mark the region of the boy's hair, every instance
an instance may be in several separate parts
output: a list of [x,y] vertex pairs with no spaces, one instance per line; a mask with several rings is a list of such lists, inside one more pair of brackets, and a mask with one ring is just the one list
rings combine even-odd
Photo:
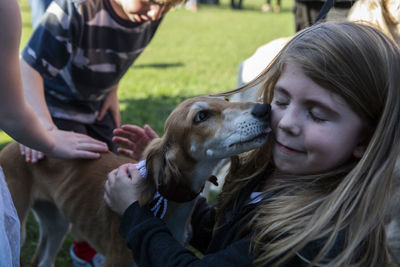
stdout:
[[[253,232],[254,255],[258,255],[254,263],[261,265],[267,263],[281,264],[295,255],[302,256],[302,249],[311,242],[322,244],[315,258],[308,258],[310,265],[325,264],[332,266],[386,266],[388,261],[383,224],[383,218],[388,199],[392,173],[399,151],[400,125],[400,54],[397,45],[390,39],[378,30],[369,26],[348,22],[342,23],[324,23],[310,27],[298,33],[282,50],[271,64],[253,81],[241,90],[261,84],[264,91],[264,101],[270,103],[273,96],[273,90],[287,62],[292,62],[302,69],[306,75],[319,85],[342,97],[366,124],[364,143],[368,146],[361,160],[353,159],[336,169],[325,173],[305,176],[287,175],[274,173],[264,180],[270,185],[265,193],[276,193],[263,203],[249,223],[246,233]],[[267,143],[264,147],[253,151],[232,167],[233,172],[229,174],[220,197],[221,203],[218,213],[219,217],[228,206],[235,202],[235,199],[254,176],[260,173],[272,164],[271,144]],[[342,240],[340,251],[332,254],[332,248],[336,245],[338,240]]]

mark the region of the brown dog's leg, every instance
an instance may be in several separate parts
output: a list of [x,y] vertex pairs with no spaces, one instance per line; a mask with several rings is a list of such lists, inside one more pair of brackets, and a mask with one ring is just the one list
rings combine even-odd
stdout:
[[54,266],[54,261],[58,251],[62,244],[65,236],[68,231],[69,225],[68,221],[62,216],[60,212],[54,204],[46,201],[36,201],[33,206],[33,209],[36,220],[39,222],[40,230],[40,234],[39,243],[32,261],[32,266]]

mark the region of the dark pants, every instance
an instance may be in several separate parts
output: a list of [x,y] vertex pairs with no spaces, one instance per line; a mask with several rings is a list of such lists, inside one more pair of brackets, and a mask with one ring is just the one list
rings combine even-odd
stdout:
[[107,112],[107,113],[101,121],[96,121],[91,124],[86,124],[70,120],[63,119],[53,118],[54,123],[59,129],[69,131],[73,131],[79,133],[85,134],[98,140],[105,142],[108,146],[109,150],[115,153],[117,152],[117,145],[112,142],[113,130],[116,126],[110,113],[111,112]]
[[242,9],[242,0],[236,0],[238,1],[232,0],[231,1],[231,8],[236,9]]

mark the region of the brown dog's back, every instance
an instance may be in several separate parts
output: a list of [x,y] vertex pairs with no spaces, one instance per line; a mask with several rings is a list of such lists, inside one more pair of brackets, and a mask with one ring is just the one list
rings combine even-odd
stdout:
[[[0,153],[0,165],[3,169],[8,186],[21,223],[22,233],[24,233],[25,222],[29,211],[38,200],[54,204],[62,214],[73,226],[75,231],[84,236],[97,250],[115,263],[121,261],[121,267],[126,265],[126,259],[132,260],[131,256],[122,239],[118,234],[119,216],[112,212],[106,205],[103,199],[104,191],[104,184],[110,171],[125,163],[133,161],[126,158],[117,156],[111,152],[102,154],[100,159],[92,160],[76,159],[68,160],[62,159],[46,158],[34,164],[26,163],[18,148],[18,144],[14,142],[5,147]],[[121,255],[109,255],[110,251],[121,253]],[[120,246],[120,250],[115,248]]]

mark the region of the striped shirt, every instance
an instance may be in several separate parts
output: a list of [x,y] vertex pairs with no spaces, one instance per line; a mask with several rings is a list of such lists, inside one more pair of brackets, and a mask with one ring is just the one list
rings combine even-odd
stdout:
[[67,119],[85,123],[93,123],[95,120],[104,98],[119,81],[136,59],[140,55],[151,40],[161,21],[161,20],[136,23],[121,19],[113,10],[109,0],[54,0],[48,8],[40,24],[33,34],[30,40],[22,53],[22,57],[27,63],[41,74],[44,80],[46,102],[52,117]]

